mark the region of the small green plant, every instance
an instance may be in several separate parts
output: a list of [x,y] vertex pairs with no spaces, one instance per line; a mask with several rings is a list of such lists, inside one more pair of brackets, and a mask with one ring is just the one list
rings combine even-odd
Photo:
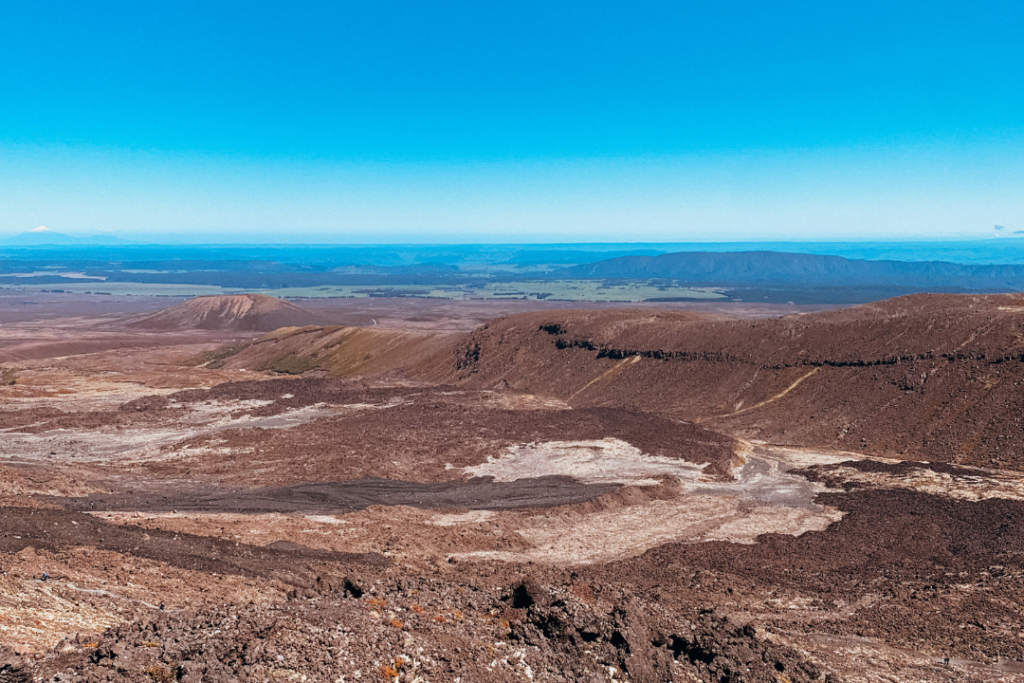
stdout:
[[222,346],[216,349],[205,351],[190,360],[189,365],[196,367],[204,367],[212,369],[219,369],[223,367],[226,360],[231,357],[239,353],[250,346],[250,343],[234,343]]
[[0,385],[9,386],[15,385],[17,381],[17,375],[14,369],[6,368],[2,368],[0,371]]
[[263,366],[260,370],[271,371],[286,374],[297,375],[301,374],[313,368],[314,364],[309,358],[297,356],[292,354],[273,359]]

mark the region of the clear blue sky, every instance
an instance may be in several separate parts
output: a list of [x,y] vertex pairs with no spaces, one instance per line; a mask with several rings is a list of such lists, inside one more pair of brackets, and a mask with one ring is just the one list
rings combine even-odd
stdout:
[[989,237],[997,224],[1024,231],[1024,2],[799,2],[475,2],[29,2],[6,0],[0,13],[0,236],[45,225],[70,235],[103,232],[154,239],[164,236],[203,240],[428,241],[689,241],[693,240]]

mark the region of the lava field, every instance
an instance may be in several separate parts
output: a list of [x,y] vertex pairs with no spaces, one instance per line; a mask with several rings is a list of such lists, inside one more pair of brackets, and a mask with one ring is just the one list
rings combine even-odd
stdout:
[[658,309],[529,310],[459,327],[450,306],[436,329],[422,322],[350,327],[326,306],[313,313],[268,299],[203,297],[163,311],[132,301],[98,302],[81,314],[11,317],[0,332],[0,683],[19,681],[560,681],[839,682],[1024,680],[1024,296],[916,295],[846,309],[774,316]]

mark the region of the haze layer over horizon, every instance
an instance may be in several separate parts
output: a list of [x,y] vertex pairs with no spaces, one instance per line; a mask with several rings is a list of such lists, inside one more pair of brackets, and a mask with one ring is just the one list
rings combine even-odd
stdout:
[[1024,22],[1024,6],[1008,2],[969,8],[948,3],[834,5],[734,3],[703,7],[676,4],[530,3],[507,7],[398,3],[350,4],[178,3],[171,6],[12,2],[0,29],[0,228],[0,237],[44,226],[68,234],[108,232],[131,239],[345,242],[681,242],[769,240],[982,238],[1024,230],[1024,88],[1024,48],[1015,33]]

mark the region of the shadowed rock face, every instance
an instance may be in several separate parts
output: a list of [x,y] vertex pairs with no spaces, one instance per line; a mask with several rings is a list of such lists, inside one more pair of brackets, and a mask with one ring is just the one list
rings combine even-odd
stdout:
[[141,317],[127,323],[127,327],[144,329],[181,330],[193,329],[241,331],[270,331],[283,327],[297,327],[309,325],[324,324],[324,320],[318,315],[289,302],[269,296],[254,294],[197,297],[159,312]]

